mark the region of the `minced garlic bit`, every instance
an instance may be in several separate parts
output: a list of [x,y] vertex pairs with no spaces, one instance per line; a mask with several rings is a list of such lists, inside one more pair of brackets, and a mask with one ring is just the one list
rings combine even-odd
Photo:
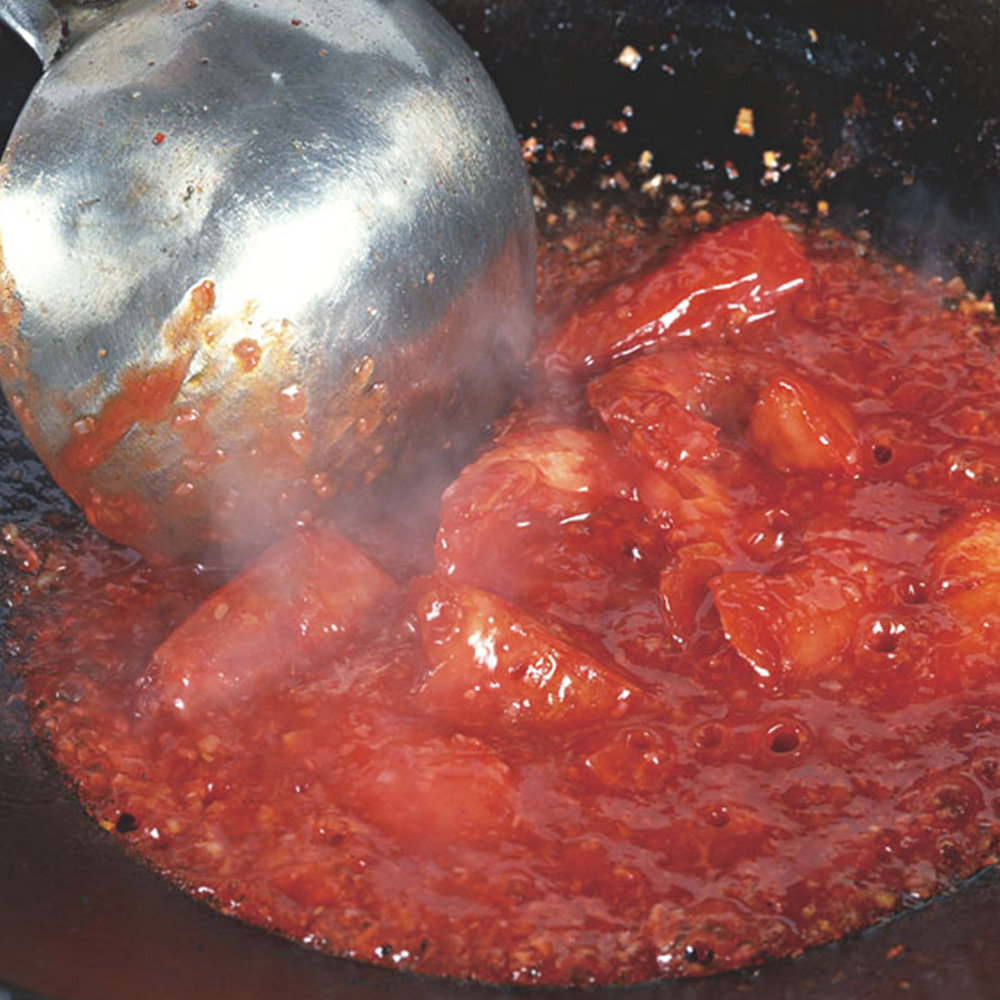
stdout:
[[825,200],[818,200],[816,208],[817,214],[821,217],[825,217],[829,215],[830,207],[829,202]]
[[815,44],[818,40],[818,33],[812,28],[807,28],[807,34],[811,43]]
[[524,159],[529,162],[534,162],[537,158],[538,153],[543,149],[543,145],[537,137],[530,136],[522,140],[522,155]]
[[617,57],[616,62],[625,68],[633,72],[637,70],[642,61],[642,56],[638,50],[631,45],[625,45]]
[[781,173],[780,161],[781,153],[773,150],[765,150],[762,155],[762,160],[764,168],[763,183],[768,184],[777,183],[780,179],[780,171]]
[[755,136],[754,111],[752,108],[742,107],[738,110],[733,130],[734,134],[742,136],[751,137]]
[[647,149],[642,151],[638,159],[638,168],[644,172],[648,172],[651,168],[654,160],[653,153]]
[[645,194],[652,196],[657,194],[663,186],[664,178],[662,174],[657,173],[642,184],[640,190]]

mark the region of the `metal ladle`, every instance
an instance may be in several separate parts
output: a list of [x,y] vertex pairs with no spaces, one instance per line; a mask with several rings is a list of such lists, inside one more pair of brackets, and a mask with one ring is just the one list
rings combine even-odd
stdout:
[[241,557],[340,496],[402,466],[423,463],[498,412],[529,347],[534,290],[534,227],[529,190],[516,137],[500,99],[474,54],[423,0],[126,0],[109,10],[51,6],[44,0],[6,0],[0,15],[31,43],[46,68],[16,126],[0,167],[0,382],[31,443],[54,476],[100,531],[161,561]]

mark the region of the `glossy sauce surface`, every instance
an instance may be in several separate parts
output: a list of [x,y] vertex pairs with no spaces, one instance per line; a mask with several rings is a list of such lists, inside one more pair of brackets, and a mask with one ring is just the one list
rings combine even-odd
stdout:
[[550,330],[533,359],[530,388],[482,452],[443,493],[435,529],[394,534],[375,524],[315,524],[279,542],[231,580],[207,570],[155,569],[89,535],[62,542],[63,583],[22,612],[38,635],[23,671],[36,728],[97,819],[193,894],[228,912],[329,951],[430,973],[521,983],[617,982],[709,973],[800,951],[907,907],[994,860],[1000,829],[1000,454],[994,330],[963,309],[944,310],[940,291],[834,237],[793,237],[767,216],[700,236],[574,309]]

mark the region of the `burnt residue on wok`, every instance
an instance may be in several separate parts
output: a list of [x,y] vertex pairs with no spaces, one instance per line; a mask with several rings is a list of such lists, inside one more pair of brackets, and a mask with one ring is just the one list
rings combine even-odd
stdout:
[[[758,209],[814,208],[826,200],[834,223],[847,233],[861,228],[905,264],[948,276],[958,272],[978,293],[995,287],[1000,263],[996,235],[1000,218],[1000,69],[994,60],[1000,13],[987,3],[835,4],[783,2],[693,3],[638,0],[613,4],[557,2],[529,14],[522,4],[473,5],[462,0],[438,0],[437,7],[465,32],[499,84],[523,136],[535,136],[543,148],[533,175],[553,201],[614,189],[616,173],[635,190],[657,173],[678,178],[658,188],[654,202],[675,192],[704,191],[718,201],[747,200]],[[733,127],[740,106],[754,110],[754,135],[737,134]],[[766,177],[765,153],[778,153],[777,179]],[[650,170],[637,169],[646,150],[653,156]],[[587,135],[596,140],[592,150],[583,146]]]
[[[948,277],[958,274],[978,293],[995,290],[1000,264],[1000,70],[992,56],[1000,30],[1000,12],[986,2],[941,5],[928,2],[902,4],[574,2],[473,4],[462,0],[438,0],[437,7],[469,37],[503,91],[530,154],[543,234],[557,232],[566,212],[623,199],[652,218],[671,211],[671,197],[724,210],[735,203],[814,215],[825,202],[832,222],[848,233],[860,231],[908,265]],[[6,992],[30,997],[22,987],[57,997],[213,996],[464,997],[509,995],[516,991],[449,985],[331,960],[217,916],[192,902],[124,856],[112,840],[92,826],[27,737],[25,715],[14,699],[0,716],[0,979],[19,984]],[[847,942],[763,969],[709,980],[612,991],[631,997],[822,996],[992,996],[998,967],[1000,880],[992,870],[929,906]],[[22,527],[44,520],[47,530],[72,530],[81,523],[31,455],[5,406],[0,417],[0,520]],[[2,35],[3,117],[8,129],[38,69],[11,36]],[[16,558],[0,559],[4,595],[17,586]],[[733,132],[740,107],[753,109],[753,136]]]

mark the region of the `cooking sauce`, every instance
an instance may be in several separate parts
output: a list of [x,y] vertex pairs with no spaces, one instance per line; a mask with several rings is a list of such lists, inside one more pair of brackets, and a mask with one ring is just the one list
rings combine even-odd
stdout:
[[[155,569],[90,534],[62,542],[62,584],[21,612],[38,634],[22,670],[36,729],[97,820],[189,892],[224,911],[324,950],[417,971],[502,982],[576,984],[704,974],[795,953],[912,905],[995,860],[1000,831],[1000,389],[991,327],[963,308],[945,309],[936,288],[832,235],[794,236],[766,215],[699,236],[575,307],[543,339],[532,363],[529,388],[480,453],[444,492],[437,518],[398,552],[378,526],[314,524],[277,543],[233,579],[206,568]],[[550,304],[564,291],[549,281]]]

